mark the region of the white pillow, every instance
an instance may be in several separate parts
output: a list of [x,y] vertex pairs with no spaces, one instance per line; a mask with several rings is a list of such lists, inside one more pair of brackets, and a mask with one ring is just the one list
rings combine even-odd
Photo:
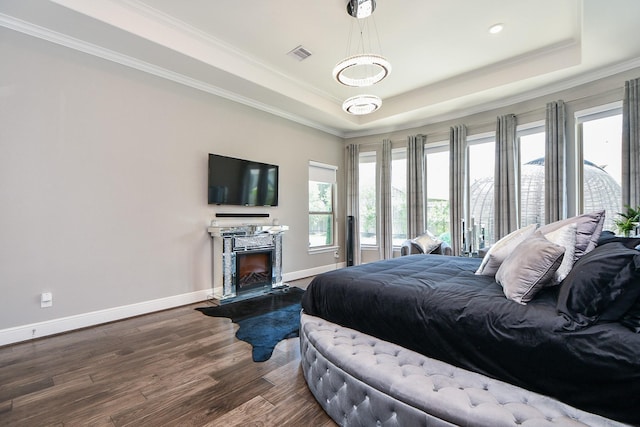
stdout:
[[546,239],[565,248],[563,260],[550,283],[547,285],[552,286],[557,285],[564,280],[564,279],[572,269],[574,262],[577,224],[573,223],[564,226],[554,231],[543,234]]
[[481,264],[475,273],[475,274],[482,275],[494,276],[502,263],[513,250],[523,241],[534,233],[537,226],[537,224],[532,224],[519,229],[507,235],[491,246],[483,259]]

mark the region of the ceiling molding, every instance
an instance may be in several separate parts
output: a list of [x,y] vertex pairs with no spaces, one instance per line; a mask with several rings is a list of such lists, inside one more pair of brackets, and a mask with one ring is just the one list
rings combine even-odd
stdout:
[[232,54],[240,57],[245,61],[255,64],[257,66],[294,83],[294,84],[318,95],[332,100],[337,103],[341,103],[342,100],[327,93],[319,89],[315,86],[280,71],[266,63],[257,60],[249,54],[228,43],[216,38],[197,28],[136,0],[122,0],[123,3],[147,18],[170,26],[183,33],[215,47],[221,48]]
[[[605,78],[632,70],[640,67],[640,57],[595,70],[559,82],[551,83],[542,87],[511,96],[505,97],[499,100],[481,103],[468,108],[458,109],[454,112],[431,116],[429,118],[405,123],[401,126],[391,126],[381,127],[359,131],[345,132],[343,137],[346,139],[370,136],[406,130],[459,119],[480,113],[506,107],[567,90]],[[624,88],[620,86],[621,93]]]
[[[466,73],[451,76],[394,96],[386,97],[382,112],[365,117],[345,117],[340,107],[341,100],[309,82],[298,79],[298,74],[284,72],[252,55],[248,45],[233,46],[233,39],[217,39],[225,34],[218,31],[206,32],[207,26],[197,27],[199,20],[188,20],[195,15],[171,16],[169,7],[163,12],[162,2],[155,3],[142,0],[103,0],[96,2],[81,0],[49,0],[40,11],[17,2],[6,10],[18,11],[17,17],[0,14],[1,26],[211,94],[341,138],[352,138],[404,130],[452,120],[542,97],[632,69],[640,67],[640,57],[596,68],[592,52],[583,58],[585,34],[593,41],[595,33],[582,32],[574,37],[497,62],[477,67]],[[576,0],[578,10],[576,27],[580,29],[584,20],[582,2]],[[593,19],[600,16],[596,7],[589,16]],[[585,57],[589,61],[585,68],[580,62]],[[571,75],[585,69],[581,74]]]
[[[210,52],[223,52],[230,57],[236,58],[245,65],[241,68],[259,70],[263,73],[279,78],[296,87],[328,100],[340,106],[342,100],[312,85],[283,72],[245,52],[235,46],[217,38],[187,23],[136,0],[102,0],[99,4],[82,0],[51,0],[55,3],[120,29],[135,36],[146,38],[164,47],[178,51],[186,55],[220,69],[236,74],[238,69],[227,69],[219,63],[212,63],[211,59],[187,53],[191,45],[199,45],[206,46]],[[130,23],[128,27],[120,23],[123,9],[138,18],[179,34],[184,39],[190,43],[184,43],[179,48],[162,43],[160,40],[151,38],[149,34],[143,34],[144,25],[134,25]],[[104,4],[108,4],[114,9],[112,17],[104,12]],[[178,43],[178,37],[171,37],[171,43]],[[242,77],[251,81],[248,75]],[[122,13],[116,13],[118,8]]]
[[291,113],[254,100],[238,94],[167,69],[149,63],[93,44],[4,14],[0,14],[0,26],[65,47],[106,60],[186,86],[242,104],[250,107],[342,138],[345,132],[321,124]]

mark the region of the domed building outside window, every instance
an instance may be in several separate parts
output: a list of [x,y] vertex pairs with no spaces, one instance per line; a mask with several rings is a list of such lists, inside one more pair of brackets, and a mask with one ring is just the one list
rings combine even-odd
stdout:
[[[622,189],[615,179],[602,168],[589,161],[585,160],[583,169],[584,183],[584,213],[605,209],[606,213],[605,223],[603,229],[616,231],[613,221],[617,212],[621,211]],[[537,223],[545,224],[544,209],[544,158],[540,158],[522,165],[521,172],[521,219],[523,224]],[[476,224],[479,224],[479,233],[484,226],[486,236],[493,236],[494,198],[494,177],[485,177],[474,182],[471,186],[470,191],[471,214],[474,218]]]

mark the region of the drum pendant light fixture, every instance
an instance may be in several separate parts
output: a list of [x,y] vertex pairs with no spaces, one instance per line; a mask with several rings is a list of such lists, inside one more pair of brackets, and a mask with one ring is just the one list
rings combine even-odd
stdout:
[[343,102],[343,110],[349,114],[358,115],[362,115],[371,113],[379,109],[383,101],[378,97],[374,95],[358,95],[347,99]]

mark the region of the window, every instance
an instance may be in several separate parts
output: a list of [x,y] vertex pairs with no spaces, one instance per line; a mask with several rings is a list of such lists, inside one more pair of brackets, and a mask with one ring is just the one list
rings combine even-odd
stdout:
[[469,212],[470,218],[466,218],[467,239],[473,239],[472,243],[474,248],[481,248],[494,242],[493,212],[494,206],[494,176],[495,154],[495,135],[493,133],[468,137],[469,176],[469,199],[470,207]]
[[331,247],[334,245],[335,225],[335,203],[336,173],[337,167],[315,162],[310,162],[309,167],[309,248],[316,248]]
[[406,156],[407,152],[406,148],[392,149],[391,176],[391,192],[392,214],[392,241],[394,246],[400,246],[407,237],[407,158]]
[[519,126],[517,132],[519,152],[520,152],[520,226],[523,227],[532,224],[545,224],[545,143],[544,121],[530,124]]
[[620,102],[597,108],[576,113],[576,118],[578,129],[578,150],[577,181],[579,188],[577,192],[579,198],[578,205],[581,214],[603,209],[606,211],[604,230],[616,230],[613,220],[622,209],[621,164],[622,118]]
[[444,141],[425,147],[426,169],[426,183],[425,187],[426,191],[426,229],[448,244],[451,244],[450,225],[449,173],[449,148],[448,141]]
[[376,214],[377,210],[377,157],[376,152],[361,152],[359,159],[359,222],[360,242],[362,246],[371,245],[377,245],[377,218]]

